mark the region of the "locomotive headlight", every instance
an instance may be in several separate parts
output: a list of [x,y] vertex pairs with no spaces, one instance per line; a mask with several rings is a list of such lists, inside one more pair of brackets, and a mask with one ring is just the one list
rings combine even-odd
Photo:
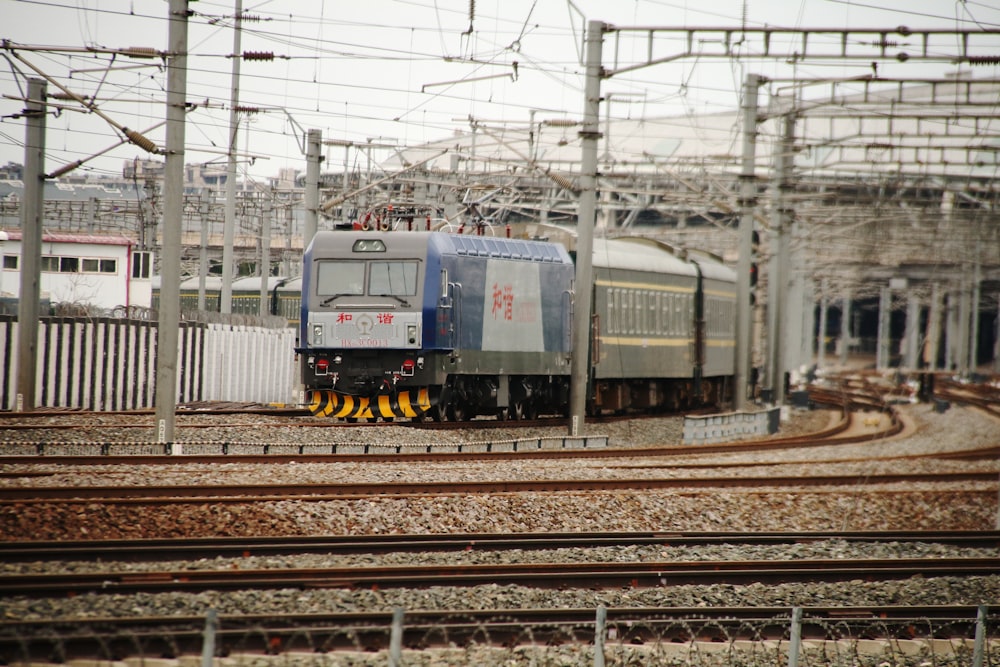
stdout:
[[338,354],[333,357],[333,363],[337,365],[341,364],[343,359],[342,360],[342,356]]
[[409,345],[417,345],[417,324],[409,324],[406,328],[407,336],[407,340]]
[[314,324],[312,327],[312,341],[314,345],[321,345],[323,341],[323,324]]

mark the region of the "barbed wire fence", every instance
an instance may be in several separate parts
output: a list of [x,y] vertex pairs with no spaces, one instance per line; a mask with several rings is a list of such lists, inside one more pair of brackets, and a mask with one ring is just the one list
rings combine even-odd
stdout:
[[0,659],[5,665],[69,662],[80,657],[117,664],[145,664],[146,660],[170,659],[190,667],[223,667],[432,666],[567,666],[620,667],[640,665],[703,667],[988,667],[1000,665],[1000,617],[981,605],[962,617],[943,614],[881,617],[870,610],[844,608],[842,612],[818,614],[801,607],[749,616],[706,608],[704,615],[679,616],[664,608],[660,616],[650,610],[611,609],[601,606],[588,612],[590,619],[540,615],[526,622],[523,612],[408,612],[399,607],[390,612],[336,615],[294,618],[222,616],[212,609],[203,617],[138,619],[133,623],[115,619],[44,621],[5,621],[0,624]]

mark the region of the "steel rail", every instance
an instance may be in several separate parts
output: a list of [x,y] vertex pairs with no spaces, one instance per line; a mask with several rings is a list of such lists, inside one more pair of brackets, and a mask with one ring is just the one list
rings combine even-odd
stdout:
[[661,531],[568,533],[562,532],[512,533],[464,533],[434,534],[293,536],[289,537],[236,537],[85,540],[22,542],[0,542],[0,562],[74,561],[147,562],[211,558],[315,554],[366,554],[518,550],[519,551],[656,545],[670,547],[717,545],[790,545],[834,540],[855,543],[934,543],[969,548],[1000,548],[1000,530],[992,531],[862,531],[756,532],[750,533]]
[[357,567],[335,568],[287,568],[192,570],[185,569],[141,572],[31,573],[0,575],[0,596],[46,597],[91,594],[128,594],[176,592],[198,593],[210,590],[319,589],[383,590],[388,588],[469,587],[485,585],[510,585],[550,589],[573,588],[648,588],[665,586],[808,582],[880,581],[911,578],[994,576],[1000,571],[1000,557],[946,558],[934,557],[902,559],[804,559],[784,561],[595,562]]
[[80,501],[105,503],[156,504],[175,502],[231,502],[246,503],[294,500],[319,501],[377,497],[432,496],[467,494],[578,492],[633,490],[736,488],[766,489],[829,486],[839,488],[899,484],[979,482],[997,484],[1000,478],[996,472],[958,472],[849,475],[690,477],[647,479],[565,479],[441,482],[402,482],[279,484],[217,486],[195,485],[140,486],[0,487],[0,505],[16,503],[49,503],[55,501]]

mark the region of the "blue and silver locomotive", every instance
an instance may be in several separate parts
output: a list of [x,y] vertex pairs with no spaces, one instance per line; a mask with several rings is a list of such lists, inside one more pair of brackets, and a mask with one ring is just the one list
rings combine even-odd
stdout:
[[309,392],[313,413],[349,418],[400,417],[462,420],[480,414],[518,417],[544,411],[563,411],[568,401],[568,379],[571,344],[570,317],[574,265],[562,245],[545,242],[427,232],[371,232],[339,231],[317,233],[304,254],[300,343],[303,383]]

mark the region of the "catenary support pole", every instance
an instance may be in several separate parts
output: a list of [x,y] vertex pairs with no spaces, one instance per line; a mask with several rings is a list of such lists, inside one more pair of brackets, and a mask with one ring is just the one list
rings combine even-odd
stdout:
[[819,313],[820,317],[817,332],[817,357],[816,366],[820,369],[824,368],[827,336],[826,334],[828,317],[829,299],[827,294],[828,286],[826,279],[822,279],[820,286],[820,308]]
[[236,164],[238,145],[239,123],[238,113],[239,101],[239,86],[241,59],[242,0],[235,0],[233,49],[229,125],[229,133],[226,187],[226,197],[224,211],[222,273],[219,308],[221,313],[232,313],[232,284],[234,276],[234,247],[237,168]]
[[25,106],[26,131],[25,138],[24,195],[21,211],[22,247],[21,251],[20,292],[18,311],[18,340],[16,402],[16,410],[30,412],[35,408],[36,377],[40,283],[41,250],[43,233],[44,169],[45,134],[46,125],[45,106],[47,87],[43,80],[31,78],[28,82],[28,99]]
[[779,150],[775,162],[775,177],[774,200],[771,219],[771,256],[768,267],[767,332],[768,378],[772,391],[774,405],[783,406],[785,401],[785,386],[784,377],[787,367],[785,355],[789,328],[786,322],[787,310],[790,237],[793,211],[788,196],[790,190],[794,188],[791,182],[792,153],[796,118],[793,113],[783,116],[783,132]]
[[889,366],[889,355],[890,351],[889,336],[890,317],[892,304],[892,294],[889,285],[884,285],[880,288],[879,299],[877,329],[876,360],[876,370],[883,370]]
[[598,141],[599,137],[599,110],[602,69],[601,64],[603,35],[605,26],[601,21],[588,21],[586,37],[586,70],[584,116],[580,134],[582,151],[580,181],[580,191],[578,207],[575,288],[573,318],[573,352],[571,360],[570,412],[569,435],[578,436],[583,428],[589,384],[593,249],[593,238],[595,219]]
[[756,192],[755,164],[758,108],[758,90],[762,80],[758,75],[748,73],[743,88],[742,115],[743,133],[741,173],[739,177],[741,186],[740,197],[739,246],[737,269],[736,344],[735,348],[734,405],[735,410],[745,410],[748,406],[748,396],[752,346],[751,325],[753,309],[750,303],[750,285],[752,238]]
[[261,265],[260,277],[261,277],[259,296],[259,315],[264,316],[270,314],[269,303],[269,287],[271,244],[271,234],[273,207],[273,192],[268,194],[262,203],[261,222],[261,255],[260,259]]
[[[185,144],[186,71],[188,0],[170,0],[168,39],[169,55],[167,64],[168,78],[166,125],[162,251],[160,260],[161,274],[161,292],[157,331],[156,406],[157,442],[173,445],[174,440],[175,413],[177,397],[177,377],[181,230],[183,209]],[[170,451],[180,455],[180,445]]]
[[200,235],[198,295],[197,307],[199,311],[204,311],[206,307],[206,281],[209,269],[208,261],[209,227],[209,207],[211,195],[208,188],[202,188],[199,194],[199,213]]
[[846,368],[848,364],[851,338],[852,338],[851,323],[852,299],[851,292],[844,288],[845,292],[841,300],[840,342],[840,364],[841,368]]
[[[319,187],[320,165],[322,157],[322,132],[318,129],[311,129],[307,131],[306,166],[306,177],[304,199],[305,218],[304,222],[303,251],[307,248],[318,228],[319,202]],[[304,272],[308,267],[303,267]]]
[[934,281],[932,285],[925,336],[924,361],[928,370],[933,371],[940,369],[938,363],[941,339],[943,307],[940,282]]

